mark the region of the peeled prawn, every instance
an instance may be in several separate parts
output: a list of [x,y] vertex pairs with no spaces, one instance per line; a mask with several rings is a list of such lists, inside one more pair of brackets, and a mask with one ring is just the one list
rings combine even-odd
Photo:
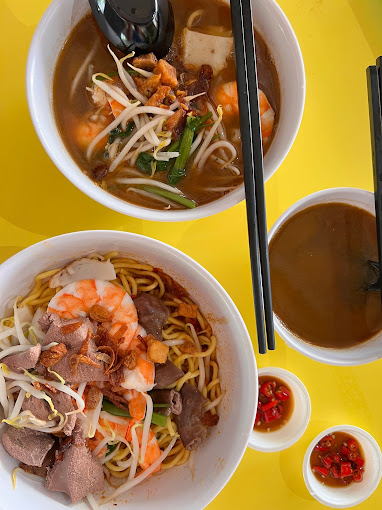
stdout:
[[[239,110],[237,86],[236,81],[232,81],[223,84],[218,87],[215,93],[215,98],[218,104],[222,105],[223,111],[226,116],[239,115]],[[273,132],[275,113],[264,92],[259,88],[259,101],[262,137],[263,144],[266,144]]]
[[138,329],[138,320],[136,308],[130,296],[122,289],[109,282],[101,280],[82,280],[70,284],[65,287],[55,295],[48,305],[48,311],[57,314],[60,318],[67,319],[79,318],[87,316],[92,306],[96,304],[106,309],[110,313],[109,321],[103,324],[108,331],[110,338],[118,338],[118,346],[121,351],[126,351],[129,347]]

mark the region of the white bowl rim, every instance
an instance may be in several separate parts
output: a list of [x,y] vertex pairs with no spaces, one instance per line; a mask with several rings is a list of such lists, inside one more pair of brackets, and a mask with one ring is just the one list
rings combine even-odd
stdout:
[[[24,256],[26,252],[30,252],[32,256],[34,252],[39,252],[40,248],[48,243],[63,240],[80,238],[97,234],[100,236],[125,236],[128,238],[148,239],[152,245],[164,248],[175,256],[180,257],[190,266],[212,284],[216,292],[235,316],[236,321],[243,333],[240,337],[240,341],[245,343],[252,354],[249,360],[250,367],[248,373],[248,380],[255,374],[257,378],[257,367],[256,360],[250,336],[245,323],[237,307],[227,292],[214,276],[196,261],[183,252],[168,244],[153,238],[139,234],[116,230],[86,230],[67,233],[52,237],[30,245],[6,260],[0,266],[0,280],[3,273],[13,266],[17,265]],[[205,499],[202,503],[206,506],[221,492],[236,470],[247,448],[248,440],[243,442],[240,451],[237,452],[236,460],[232,462],[230,468],[224,468],[227,472],[213,495]],[[248,419],[248,432],[247,437],[249,437],[255,417],[257,402],[257,393],[255,390],[256,385],[249,384],[247,397],[253,402],[252,418]]]
[[[308,426],[311,415],[311,401],[309,393],[303,382],[292,372],[280,367],[271,366],[269,367],[263,367],[258,369],[258,377],[269,374],[282,378],[284,375],[293,380],[294,382],[299,388],[304,396],[305,411],[304,424],[300,429],[298,429],[292,438],[281,445],[276,447],[265,446],[261,444],[261,436],[265,433],[258,432],[253,429],[249,438],[248,446],[255,450],[263,452],[273,452],[282,451],[294,445],[304,434]],[[267,437],[271,436],[273,432],[268,432]],[[294,410],[292,412],[293,415]]]
[[[304,481],[309,492],[315,499],[324,505],[334,508],[348,508],[357,505],[361,503],[370,497],[378,486],[382,475],[382,454],[379,445],[372,435],[364,429],[360,427],[347,424],[349,425],[339,425],[330,427],[321,432],[312,440],[307,449],[303,460],[303,464],[302,468]],[[380,469],[379,475],[377,476],[371,489],[362,496],[361,496],[350,505],[330,505],[325,498],[314,492],[309,482],[307,474],[310,469],[310,456],[314,447],[321,438],[334,432],[347,432],[350,434],[353,432],[359,433],[372,444],[376,452],[379,461]]]
[[[91,179],[84,174],[65,147],[68,157],[71,161],[71,165],[62,162],[51,148],[44,133],[43,123],[40,119],[38,105],[38,95],[34,88],[34,76],[33,69],[35,64],[40,35],[49,21],[55,10],[62,0],[52,0],[44,13],[37,26],[30,45],[26,68],[26,85],[27,101],[32,122],[39,140],[51,160],[58,170],[77,188],[92,199],[108,208],[125,215],[141,219],[165,222],[194,220],[210,216],[231,208],[245,199],[244,183],[230,193],[210,203],[187,210],[171,211],[163,211],[139,206],[121,199],[105,191],[93,183]],[[287,17],[275,0],[267,0],[273,10],[274,14],[283,25],[283,30],[287,32],[296,57],[296,67],[301,85],[301,95],[297,113],[297,121],[294,127],[290,132],[291,136],[282,156],[267,177],[266,181],[275,173],[286,157],[296,138],[302,119],[306,95],[306,81],[305,68],[302,53],[295,33]]]
[[[291,333],[293,340],[284,336],[284,331],[285,327],[274,312],[274,326],[276,331],[285,343],[305,356],[316,361],[326,364],[336,366],[354,366],[361,365],[376,361],[378,358],[374,355],[364,356],[361,360],[343,359],[340,364],[331,358],[330,354],[333,349],[315,347],[314,355],[309,349],[312,345],[297,337]],[[268,244],[285,221],[299,211],[310,206],[310,203],[327,195],[338,194],[338,201],[346,200],[346,196],[356,192],[360,198],[360,202],[365,197],[365,201],[373,196],[372,192],[360,188],[350,187],[337,187],[333,188],[327,188],[310,194],[303,197],[294,203],[282,213],[272,226],[268,234]],[[337,352],[342,351],[337,348]]]

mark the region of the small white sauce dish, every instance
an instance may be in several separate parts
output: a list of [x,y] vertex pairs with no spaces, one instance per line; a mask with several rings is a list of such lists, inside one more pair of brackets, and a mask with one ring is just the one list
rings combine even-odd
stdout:
[[[367,499],[375,490],[380,482],[382,471],[382,456],[380,448],[374,438],[366,431],[358,427],[350,425],[339,425],[328,428],[318,435],[310,444],[306,452],[303,463],[303,475],[305,483],[310,493],[316,500],[325,505],[332,508],[347,508],[358,505]],[[347,433],[353,437],[359,444],[363,452],[365,460],[365,466],[362,483],[351,483],[350,485],[342,487],[329,487],[320,482],[315,476],[310,467],[310,456],[316,444],[324,437],[335,432],[342,432]]]
[[290,447],[299,440],[307,428],[311,414],[311,403],[309,394],[305,386],[299,378],[292,373],[284,369],[276,367],[268,367],[257,370],[259,377],[265,376],[274,377],[283,381],[292,393],[293,405],[292,413],[285,425],[273,431],[266,432],[253,429],[249,440],[249,446],[257,451],[270,452],[280,451]]

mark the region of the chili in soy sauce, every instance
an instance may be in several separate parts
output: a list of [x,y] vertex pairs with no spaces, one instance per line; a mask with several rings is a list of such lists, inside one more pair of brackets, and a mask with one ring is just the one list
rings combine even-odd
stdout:
[[346,486],[353,482],[362,482],[365,462],[363,453],[357,441],[348,434],[338,431],[322,438],[317,444],[312,452],[310,459],[310,464],[312,471],[317,479],[325,485],[332,486]]
[[287,422],[291,415],[293,410],[293,397],[290,389],[282,380],[267,375],[259,377],[259,390],[258,407],[256,416],[254,429],[259,431],[268,432],[276,430],[280,428]]

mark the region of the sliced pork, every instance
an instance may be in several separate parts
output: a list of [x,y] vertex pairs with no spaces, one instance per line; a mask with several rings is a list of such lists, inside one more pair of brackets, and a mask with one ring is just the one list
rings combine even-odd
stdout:
[[168,386],[179,380],[184,375],[183,371],[176,366],[171,361],[167,360],[165,364],[155,364],[155,389],[164,389]]
[[175,415],[180,415],[182,411],[182,401],[180,393],[172,389],[165,389],[161,390],[154,390],[149,393],[153,401],[155,408],[155,404],[166,404],[170,407],[164,408],[156,408],[155,411],[160,414],[168,416],[172,413]]
[[1,439],[3,446],[9,455],[29,466],[34,466],[41,467],[48,452],[53,446],[55,441],[49,434],[33,430],[27,428],[17,429],[8,425],[7,428],[2,435]]
[[25,370],[34,369],[38,362],[41,352],[41,345],[37,344],[26,351],[3,358],[1,362],[8,366],[9,369],[15,372],[21,373]]
[[182,412],[177,418],[177,425],[179,434],[186,450],[193,450],[207,437],[207,430],[201,421],[204,414],[204,407],[207,402],[207,400],[197,388],[188,383],[185,383],[182,388],[180,393],[182,398]]
[[170,315],[169,309],[158,298],[147,293],[143,293],[133,300],[138,313],[138,320],[140,325],[146,330],[147,334],[151,334],[159,340],[162,340],[162,329],[167,320]]
[[68,494],[71,499],[72,503],[76,503],[85,497],[87,494],[102,490],[104,487],[104,475],[101,464],[98,461],[92,454],[87,446],[85,441],[79,433],[73,433],[73,442],[69,448],[63,452],[62,460],[57,460],[53,466],[48,471],[45,484],[48,489],[52,491],[62,492]]

